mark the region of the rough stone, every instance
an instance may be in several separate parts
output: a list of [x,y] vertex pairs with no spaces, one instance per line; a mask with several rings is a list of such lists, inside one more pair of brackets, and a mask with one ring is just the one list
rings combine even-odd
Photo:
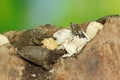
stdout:
[[13,31],[5,32],[4,34],[8,39],[13,46],[18,40],[19,40],[21,36],[25,31],[26,30],[21,30],[23,31]]
[[20,50],[18,52],[19,55],[28,60],[38,65],[43,67],[48,70],[51,68],[52,64],[53,64],[57,61],[55,60],[59,60],[58,59],[61,55],[65,54],[64,50],[57,50],[51,51],[46,48],[45,48],[38,46],[26,46],[24,47]]
[[20,58],[16,55],[16,51],[14,47],[10,44],[8,44],[0,46],[0,80],[21,80],[22,78],[23,73],[21,72],[23,71],[25,66],[25,62]]
[[15,48],[16,46],[18,50],[19,48],[19,50],[23,48],[25,46],[42,46],[42,45],[41,41],[45,38],[49,38],[53,36],[51,35],[59,28],[54,27],[50,25],[43,25],[45,26],[40,26],[36,28],[28,30],[25,31],[21,36],[19,40],[15,43]]
[[51,80],[120,80],[120,46],[120,17],[116,16],[115,17],[111,16],[113,17],[106,17],[106,21],[105,21],[103,30],[99,31],[95,38],[90,42],[89,42],[79,55],[78,54],[77,59],[75,58],[69,58],[61,60],[61,58],[52,69],[56,71],[51,75],[54,76]]

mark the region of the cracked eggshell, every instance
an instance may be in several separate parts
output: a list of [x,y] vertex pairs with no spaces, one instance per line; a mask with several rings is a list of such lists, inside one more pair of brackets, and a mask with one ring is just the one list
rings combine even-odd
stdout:
[[42,41],[40,42],[43,43],[44,46],[50,50],[53,50],[57,48],[58,46],[57,42],[52,38],[46,38]]
[[3,45],[9,43],[9,41],[7,37],[1,34],[0,35],[0,45]]
[[[71,30],[67,29],[63,29],[59,30],[55,33],[53,35],[54,38],[56,38],[56,40],[59,45],[58,49],[57,47],[58,51],[60,49],[65,49],[68,53],[69,54],[65,54],[61,57],[71,57],[73,54],[78,53],[81,51],[81,50],[85,45],[88,41],[88,38],[84,37],[86,38],[81,38],[78,36],[73,35]],[[84,34],[86,35],[85,32]]]
[[64,47],[67,52],[67,54],[65,54],[61,57],[70,57],[75,53],[77,53],[76,48],[77,47],[73,44],[70,44],[64,43]]
[[88,40],[85,38],[79,38],[79,36],[74,36],[72,41],[70,43],[67,39],[65,43],[64,42],[64,46],[65,50],[69,53],[68,54],[64,54],[63,57],[71,57],[73,54],[78,53],[79,53],[86,44]]
[[90,25],[88,25],[86,30],[86,34],[89,38],[90,40],[89,41],[93,39],[96,35],[98,31],[102,29],[104,27],[103,24],[99,23],[95,21],[92,22],[88,24]]
[[57,39],[56,40],[58,44],[62,44],[65,40],[71,36],[72,36],[72,34],[71,30],[67,29],[63,29],[59,30],[53,34],[53,37]]

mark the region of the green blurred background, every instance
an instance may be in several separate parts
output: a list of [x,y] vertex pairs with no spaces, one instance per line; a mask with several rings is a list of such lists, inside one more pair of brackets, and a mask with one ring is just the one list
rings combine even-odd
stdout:
[[27,29],[38,26],[39,25],[48,24],[52,24],[56,25],[60,27],[64,27],[69,25],[70,22],[79,23],[85,22],[86,21],[95,20],[103,16],[113,14],[120,14],[120,0],[0,0],[0,32],[3,32],[13,30],[18,30]]

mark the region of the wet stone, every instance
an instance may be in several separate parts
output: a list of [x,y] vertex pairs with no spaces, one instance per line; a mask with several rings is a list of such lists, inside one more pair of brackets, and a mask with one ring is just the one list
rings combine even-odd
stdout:
[[40,66],[41,66],[46,69],[49,70],[52,66],[58,59],[61,55],[65,53],[65,51],[57,50],[51,51],[45,48],[38,46],[27,46],[23,47],[20,51],[19,49],[18,54],[19,55],[26,59],[27,60],[32,62]]

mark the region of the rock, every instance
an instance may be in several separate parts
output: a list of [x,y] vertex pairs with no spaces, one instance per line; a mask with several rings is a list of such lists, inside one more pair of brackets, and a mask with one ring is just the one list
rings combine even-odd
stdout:
[[22,49],[22,47],[27,46],[41,46],[42,45],[41,41],[45,38],[53,37],[52,36],[52,35],[58,28],[48,25],[44,25],[46,26],[41,26],[34,29],[31,29],[24,32],[19,40],[15,43],[15,48],[16,46],[18,50]]
[[48,24],[40,26],[39,26],[34,29],[45,30],[51,35],[59,29],[60,28],[56,28],[58,27],[53,25]]
[[105,24],[108,18],[120,17],[120,15],[116,14],[114,15],[109,15],[102,17],[95,21],[102,23],[103,24]]
[[55,72],[50,76],[53,76],[51,80],[119,80],[120,78],[120,53],[119,55],[120,51],[120,17],[116,16],[111,16],[113,17],[106,17],[103,30],[99,31],[98,33],[92,41],[91,40],[77,57],[77,59],[75,58],[69,58],[63,59],[61,62],[61,58],[54,66],[53,69]]
[[20,51],[19,49],[18,54],[22,56],[24,58],[32,62],[33,62],[38,65],[42,66],[47,69],[51,68],[50,67],[50,63],[49,65],[48,61],[46,61],[46,58],[49,56],[50,52],[48,49],[38,46],[27,46],[23,47]]
[[4,34],[8,39],[13,46],[18,40],[19,40],[21,36],[25,31],[26,30],[21,30],[23,31],[13,31],[5,32]]
[[16,55],[16,51],[14,47],[10,44],[8,44],[0,46],[0,80],[21,80],[22,78],[23,73],[21,72],[24,70],[25,66],[25,62],[20,58]]
[[52,65],[56,62],[56,59],[57,61],[59,57],[63,54],[64,54],[64,52],[62,53],[60,50],[56,51],[58,50],[54,51],[51,51],[46,48],[45,48],[38,46],[27,46],[23,47],[20,51],[19,49],[18,54],[22,56],[24,58],[38,65],[43,67],[48,70],[51,69]]

